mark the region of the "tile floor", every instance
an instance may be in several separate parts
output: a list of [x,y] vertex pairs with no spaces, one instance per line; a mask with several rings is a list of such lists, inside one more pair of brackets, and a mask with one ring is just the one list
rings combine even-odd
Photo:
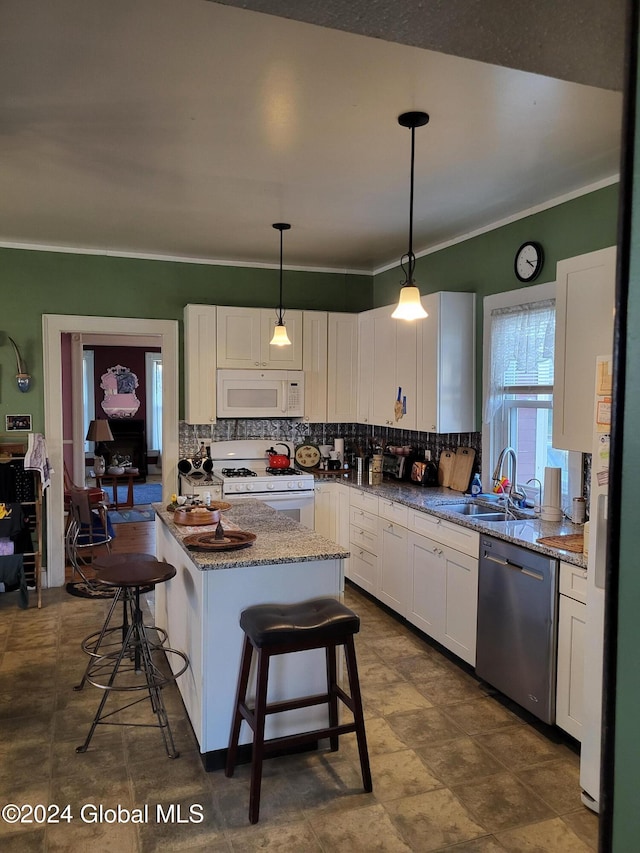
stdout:
[[[260,823],[248,825],[248,767],[239,767],[231,780],[221,772],[205,773],[176,688],[164,691],[180,755],[174,762],[166,757],[158,730],[139,728],[99,728],[87,753],[77,755],[74,748],[83,741],[99,698],[96,688],[73,692],[86,661],[79,647],[82,638],[101,624],[106,603],[71,597],[63,590],[44,590],[44,608],[19,611],[14,593],[0,597],[0,803],[70,805],[72,822],[16,825],[0,821],[0,849],[5,853],[111,851],[122,853],[169,851],[321,853],[356,853],[449,850],[456,853],[577,853],[597,848],[597,818],[579,803],[578,756],[559,737],[547,737],[499,702],[470,675],[350,587],[345,600],[361,615],[362,627],[357,643],[374,786],[373,794],[362,793],[354,735],[343,737],[340,750],[271,760],[265,766]],[[150,820],[143,824],[92,820],[94,807],[140,809],[146,803],[151,804]],[[189,806],[202,805],[201,823],[156,821],[155,803],[180,805],[180,819],[188,822]]]

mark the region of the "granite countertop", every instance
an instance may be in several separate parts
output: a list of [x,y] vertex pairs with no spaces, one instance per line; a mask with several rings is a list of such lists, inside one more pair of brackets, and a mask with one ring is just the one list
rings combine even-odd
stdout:
[[381,485],[373,486],[366,484],[358,485],[351,478],[339,480],[351,487],[376,495],[382,499],[396,502],[428,513],[465,527],[559,559],[563,561],[585,569],[588,561],[584,555],[536,542],[539,538],[583,533],[583,526],[574,524],[567,520],[558,523],[542,521],[536,517],[509,521],[491,522],[447,511],[446,505],[457,504],[471,500],[470,496],[441,487],[434,488],[424,487],[406,482],[384,481]]
[[322,536],[313,532],[258,500],[246,500],[235,504],[223,514],[223,525],[225,518],[239,529],[256,534],[256,540],[251,546],[237,550],[214,552],[192,550],[183,545],[183,538],[196,532],[215,532],[215,525],[196,528],[173,524],[173,512],[167,512],[164,504],[154,504],[153,507],[158,517],[189,555],[197,567],[203,570],[238,568],[242,567],[339,559],[348,558],[349,551]]

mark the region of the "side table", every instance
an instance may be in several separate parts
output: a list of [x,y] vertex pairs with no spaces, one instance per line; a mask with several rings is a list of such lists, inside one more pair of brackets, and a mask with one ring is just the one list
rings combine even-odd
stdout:
[[[102,475],[96,475],[95,479],[98,487],[103,488],[103,482],[105,486],[110,485],[112,490],[113,501],[108,507],[117,510],[121,507],[134,507],[134,501],[133,486],[135,477],[139,476],[139,469],[130,469],[121,474],[114,474],[106,473]],[[124,502],[118,502],[118,483],[127,484],[127,496]]]

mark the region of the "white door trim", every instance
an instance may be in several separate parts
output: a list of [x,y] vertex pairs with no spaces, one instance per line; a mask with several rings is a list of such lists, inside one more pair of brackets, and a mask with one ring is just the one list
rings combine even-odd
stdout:
[[64,543],[63,472],[62,383],[61,338],[62,333],[144,335],[160,335],[163,358],[163,425],[162,470],[163,496],[176,491],[178,450],[178,322],[174,320],[154,320],[150,319],[43,314],[43,363],[45,435],[49,458],[54,470],[47,496],[47,586],[64,586],[65,572]]

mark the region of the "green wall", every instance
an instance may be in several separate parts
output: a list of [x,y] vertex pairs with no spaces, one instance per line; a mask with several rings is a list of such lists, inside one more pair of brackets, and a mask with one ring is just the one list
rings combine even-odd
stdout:
[[[12,249],[0,249],[0,287],[2,315],[0,322],[0,430],[6,413],[32,414],[34,430],[43,430],[42,348],[41,316],[45,313],[172,319],[181,321],[186,303],[230,304],[263,307],[276,306],[278,297],[278,271],[262,269]],[[545,264],[537,283],[553,280],[557,260],[612,245],[616,240],[618,186],[613,185],[418,259],[416,270],[418,283],[424,293],[442,290],[470,290],[478,293],[477,350],[478,389],[481,385],[482,345],[482,297],[521,286],[513,274],[513,258],[518,245],[531,238],[544,244]],[[401,273],[397,267],[375,276],[284,271],[284,303],[291,308],[357,312],[396,301]],[[11,335],[17,343],[33,377],[33,390],[24,396],[15,388],[15,358],[5,335]]]
[[[4,414],[32,414],[34,431],[43,431],[44,425],[42,376],[42,313],[182,320],[184,304],[195,303],[271,307],[278,303],[278,270],[121,258],[95,255],[0,249],[0,432],[4,427]],[[284,305],[290,308],[357,312],[371,307],[371,276],[291,271],[285,270],[283,281]],[[15,357],[6,335],[15,339],[33,377],[32,391],[22,395],[15,386]]]
[[[618,198],[619,186],[615,184],[529,216],[417,259],[415,279],[423,294],[444,290],[473,292],[477,293],[476,316],[477,351],[476,364],[476,389],[482,389],[482,355],[483,297],[524,287],[515,276],[513,269],[516,250],[525,241],[534,240],[542,244],[545,255],[544,267],[535,284],[554,281],[556,264],[559,260],[614,245],[617,241]],[[396,302],[403,272],[397,267],[375,276],[373,300],[375,307]],[[477,393],[477,425],[481,423],[481,394]]]
[[[616,392],[623,394],[623,427],[620,446],[615,448],[624,464],[620,466],[619,515],[609,523],[619,524],[619,565],[611,567],[612,574],[618,573],[612,580],[617,593],[609,609],[614,622],[606,627],[612,655],[607,664],[615,669],[615,699],[613,755],[606,756],[614,761],[613,789],[612,842],[610,849],[617,853],[637,850],[640,845],[640,810],[638,806],[640,787],[640,735],[638,729],[640,702],[640,657],[638,652],[640,643],[639,617],[640,611],[640,528],[638,524],[638,484],[640,476],[640,384],[638,380],[638,368],[640,364],[640,64],[638,60],[639,29],[632,34],[636,49],[630,52],[634,64],[631,71],[635,79],[635,105],[630,95],[628,107],[630,118],[627,143],[633,146],[630,182],[632,189],[630,203],[624,213],[626,227],[630,228],[628,294],[621,288],[622,341],[627,350],[620,353],[624,360],[625,376]],[[634,22],[638,26],[637,9]]]

